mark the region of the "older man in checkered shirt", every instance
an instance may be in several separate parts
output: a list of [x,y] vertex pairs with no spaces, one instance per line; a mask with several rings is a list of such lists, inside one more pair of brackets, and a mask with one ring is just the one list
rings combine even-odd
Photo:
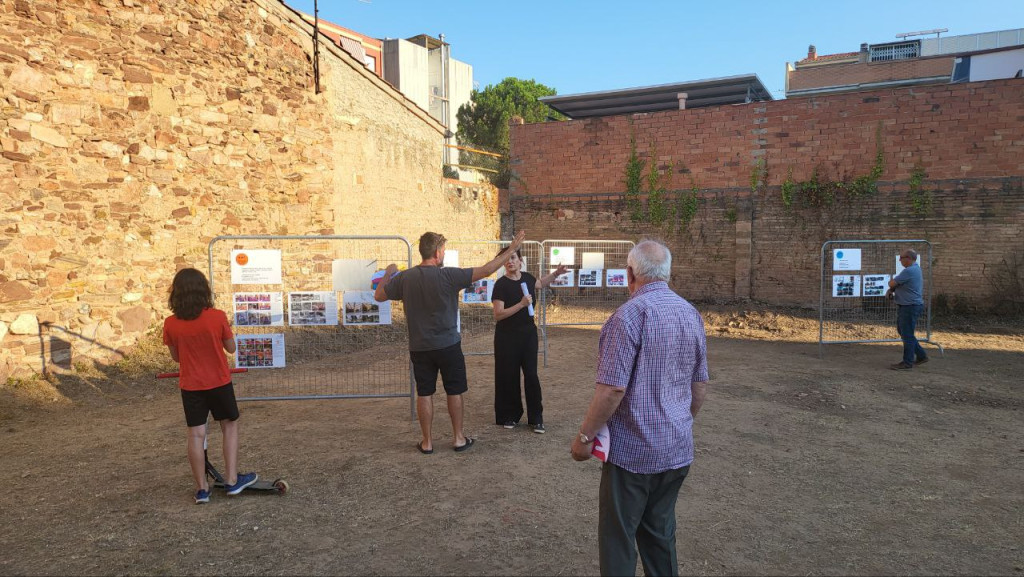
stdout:
[[635,575],[638,548],[646,576],[678,575],[675,535],[675,503],[694,456],[692,423],[705,398],[708,375],[706,359],[706,337],[701,316],[691,304],[668,288],[672,257],[666,246],[653,241],[642,241],[628,254],[627,281],[632,298],[618,309],[601,329],[596,390],[578,435],[571,447],[573,458],[579,461],[590,459],[592,439],[602,426],[608,424],[610,440],[609,460],[602,466],[598,536],[601,575]]

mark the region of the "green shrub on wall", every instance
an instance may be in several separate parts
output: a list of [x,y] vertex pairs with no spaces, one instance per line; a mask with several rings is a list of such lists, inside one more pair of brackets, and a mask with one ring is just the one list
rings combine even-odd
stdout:
[[698,187],[696,181],[693,181],[690,191],[677,191],[676,213],[683,228],[687,228],[695,217],[698,210],[699,204]]
[[926,191],[923,187],[924,181],[927,175],[923,168],[918,165],[913,170],[908,180],[908,191],[911,201],[912,212],[917,216],[924,217],[931,213],[933,200],[933,196],[931,191]]
[[625,171],[626,205],[632,221],[639,222],[643,220],[643,214],[640,199],[640,194],[642,185],[645,162],[639,158],[636,142],[635,134],[631,134],[630,143],[630,154],[627,160]]
[[664,180],[671,181],[673,167],[671,163],[666,171],[664,179],[656,164],[656,151],[652,147],[647,178],[648,189],[647,212],[649,222],[655,226],[660,226],[670,219],[672,210],[667,198],[667,188]]

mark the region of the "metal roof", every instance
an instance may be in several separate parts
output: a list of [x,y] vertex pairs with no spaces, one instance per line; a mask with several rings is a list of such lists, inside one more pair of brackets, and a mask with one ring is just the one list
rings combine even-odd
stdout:
[[540,97],[540,101],[571,118],[579,118],[672,110],[679,108],[678,93],[687,93],[686,108],[691,108],[774,100],[755,73],[750,74],[712,79],[606,91]]

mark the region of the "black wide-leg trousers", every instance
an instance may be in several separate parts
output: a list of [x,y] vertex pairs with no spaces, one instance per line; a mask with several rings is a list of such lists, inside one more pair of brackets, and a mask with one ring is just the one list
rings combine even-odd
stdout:
[[536,326],[532,324],[510,329],[496,328],[494,338],[495,396],[494,404],[496,425],[508,422],[519,422],[523,415],[523,406],[521,397],[520,374],[522,374],[522,389],[525,393],[528,422],[532,424],[543,424],[543,410],[541,389],[538,374],[538,358],[539,342]]

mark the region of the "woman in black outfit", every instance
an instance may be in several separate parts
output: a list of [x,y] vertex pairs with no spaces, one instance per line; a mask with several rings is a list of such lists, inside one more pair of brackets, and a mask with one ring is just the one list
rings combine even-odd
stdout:
[[[534,317],[529,314],[529,306],[535,301],[536,290],[548,286],[554,278],[568,270],[561,264],[557,269],[539,280],[522,269],[521,253],[517,250],[505,264],[505,275],[496,281],[492,295],[492,302],[496,324],[494,338],[495,380],[495,423],[512,430],[523,416],[520,388],[520,370],[523,374],[528,422],[536,433],[544,433],[542,397],[538,373],[538,337]],[[527,289],[524,293],[523,282]]]

